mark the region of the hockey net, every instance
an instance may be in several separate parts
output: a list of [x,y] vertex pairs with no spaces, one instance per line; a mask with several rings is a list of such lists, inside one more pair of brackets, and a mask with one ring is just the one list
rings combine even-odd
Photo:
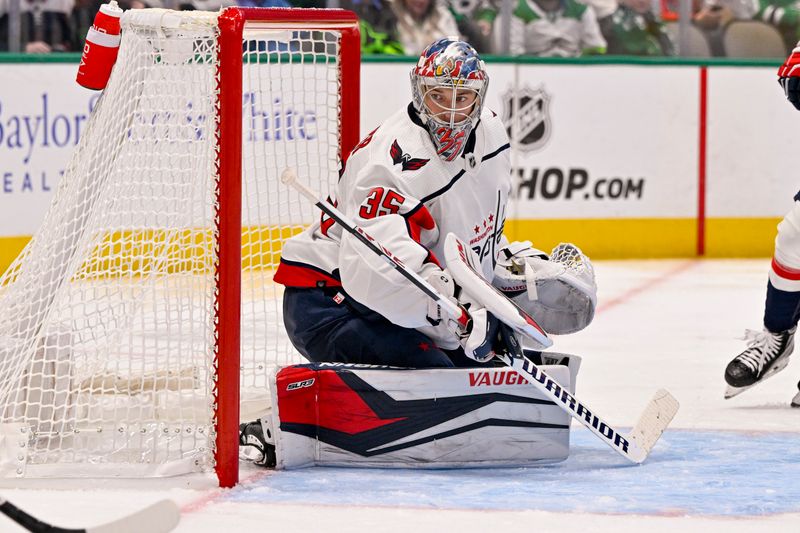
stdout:
[[323,195],[336,183],[340,156],[357,142],[359,45],[356,18],[345,10],[227,9],[219,13],[142,10],[125,12],[120,57],[61,181],[41,228],[0,281],[0,476],[145,476],[216,470],[222,485],[231,486],[238,478],[236,450],[240,399],[243,417],[252,416],[263,403],[270,367],[299,361],[282,328],[281,288],[272,282],[283,241],[315,220],[314,208],[280,185],[279,172],[290,165]]

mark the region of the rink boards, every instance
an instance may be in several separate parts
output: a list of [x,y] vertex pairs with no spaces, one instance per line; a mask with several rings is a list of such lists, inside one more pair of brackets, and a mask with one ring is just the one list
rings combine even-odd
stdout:
[[[491,82],[487,105],[502,117],[509,128],[514,186],[505,233],[513,239],[530,239],[543,249],[565,240],[576,242],[594,257],[735,257],[771,255],[776,223],[789,208],[797,188],[791,155],[798,114],[784,101],[771,64],[739,65],[676,63],[628,64],[608,61],[524,63],[489,59]],[[3,68],[8,83],[0,87],[0,266],[4,268],[39,225],[68,159],[80,137],[99,94],[83,90],[73,83],[75,65],[71,63],[7,63]],[[410,94],[405,83],[410,62],[365,62],[362,67],[361,133],[369,132],[389,114],[407,103]],[[296,143],[315,141],[299,134],[292,141]],[[386,85],[388,79],[404,80],[402,84]],[[309,125],[314,110],[304,110]]]

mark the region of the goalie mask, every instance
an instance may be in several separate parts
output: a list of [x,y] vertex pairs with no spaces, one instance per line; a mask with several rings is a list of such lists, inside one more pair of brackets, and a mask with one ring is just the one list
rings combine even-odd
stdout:
[[411,81],[414,107],[425,124],[439,156],[446,161],[451,161],[461,154],[469,134],[474,128],[480,116],[489,80],[485,65],[474,48],[467,43],[453,38],[442,38],[429,45],[423,52],[411,73]]

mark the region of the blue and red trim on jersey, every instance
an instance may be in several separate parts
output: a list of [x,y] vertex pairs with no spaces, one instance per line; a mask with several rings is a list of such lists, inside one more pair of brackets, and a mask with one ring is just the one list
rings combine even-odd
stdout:
[[420,202],[412,209],[406,213],[401,214],[405,220],[408,233],[411,238],[424,249],[428,253],[423,263],[435,263],[439,268],[443,268],[440,262],[433,252],[421,243],[421,238],[422,230],[433,230],[436,226],[435,221],[426,206]]
[[292,261],[281,258],[279,266],[273,278],[275,282],[288,287],[303,288],[336,287],[341,287],[342,285],[338,272],[329,273],[315,266],[305,263]]
[[783,265],[779,263],[777,259],[773,257],[771,265],[773,272],[781,278],[792,281],[800,281],[800,270],[794,269]]

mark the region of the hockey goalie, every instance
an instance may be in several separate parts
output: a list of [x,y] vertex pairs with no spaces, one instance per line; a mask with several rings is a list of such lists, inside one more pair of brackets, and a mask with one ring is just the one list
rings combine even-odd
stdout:
[[[508,367],[499,366],[494,356],[508,350],[497,318],[456,283],[445,261],[445,237],[452,233],[475,251],[483,277],[537,320],[549,333],[564,334],[583,330],[595,316],[596,288],[591,262],[574,244],[561,244],[548,254],[533,248],[530,242],[510,242],[502,236],[511,184],[509,145],[505,127],[497,115],[484,106],[489,80],[483,61],[468,43],[445,37],[428,46],[411,72],[412,102],[370,133],[350,154],[333,197],[328,199],[411,270],[469,313],[463,324],[442,311],[439,305],[409,284],[399,273],[326,215],[284,245],[275,281],[285,286],[283,310],[285,328],[294,346],[311,363],[281,369],[271,383],[272,411],[240,427],[241,455],[261,465],[285,468],[315,464],[414,467],[521,465],[564,460],[569,452],[569,416]],[[574,390],[579,357],[528,350],[525,355],[544,367],[565,389]]]

